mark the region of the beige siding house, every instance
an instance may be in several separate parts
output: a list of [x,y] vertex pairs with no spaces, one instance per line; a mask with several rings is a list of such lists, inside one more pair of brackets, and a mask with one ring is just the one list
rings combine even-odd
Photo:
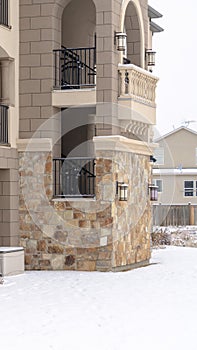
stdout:
[[[154,149],[152,128],[156,121],[156,111],[155,96],[158,79],[152,72],[154,63],[152,47],[152,34],[163,30],[154,22],[162,15],[147,4],[147,0],[28,0],[10,1],[5,2],[13,5],[12,13],[17,17],[19,4],[19,24],[15,23],[12,28],[3,26],[0,30],[8,31],[10,36],[15,27],[20,30],[20,36],[13,39],[19,47],[20,64],[19,71],[19,134],[17,121],[13,130],[13,148],[17,145],[19,165],[19,224],[18,239],[20,244],[25,250],[25,259],[26,269],[118,271],[147,264],[150,258],[151,206],[149,185],[152,184],[152,167],[150,159]],[[17,49],[7,54],[12,63],[18,60]],[[14,104],[6,100],[10,107],[17,108],[17,97]],[[12,146],[7,144],[6,150]]]
[[174,130],[168,134],[156,140],[158,147],[155,151],[154,155],[157,160],[154,165],[153,176],[155,184],[158,185],[159,195],[158,201],[164,204],[186,204],[190,202],[196,205],[197,201],[197,133],[194,131],[186,127],[181,127]]

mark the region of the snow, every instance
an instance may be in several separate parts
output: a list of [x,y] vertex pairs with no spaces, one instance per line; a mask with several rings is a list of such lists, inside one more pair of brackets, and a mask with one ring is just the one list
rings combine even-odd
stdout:
[[180,350],[184,349],[196,350],[197,284],[197,252],[196,248],[168,247],[164,249],[153,250],[151,265],[131,271],[118,273],[81,272],[67,271],[38,271],[26,272],[22,275],[5,277],[4,284],[0,286],[0,349],[5,350],[36,350],[121,350],[125,349],[148,350]]

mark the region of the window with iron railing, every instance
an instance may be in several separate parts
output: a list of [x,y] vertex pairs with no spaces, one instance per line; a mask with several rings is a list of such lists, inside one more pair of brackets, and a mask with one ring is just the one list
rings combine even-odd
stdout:
[[9,25],[9,0],[0,0],[0,25],[3,25],[7,27],[11,27]]
[[5,105],[1,104],[0,105],[0,145],[8,144],[8,111],[9,107]]
[[83,197],[86,198],[91,197],[89,198],[95,197],[95,159],[91,158],[79,158],[53,158],[53,169],[54,189],[53,193],[55,198],[62,198],[66,197],[77,198]]

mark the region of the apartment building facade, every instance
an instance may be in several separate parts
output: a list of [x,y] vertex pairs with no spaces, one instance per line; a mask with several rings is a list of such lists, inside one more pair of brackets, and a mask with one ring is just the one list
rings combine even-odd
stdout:
[[18,89],[19,73],[19,0],[12,0],[8,1],[2,0],[0,2],[0,245],[9,246],[19,245],[18,208],[19,189],[18,176],[18,156],[16,144],[16,140],[18,139],[19,123],[19,93]]
[[19,244],[24,247],[26,269],[59,269],[113,271],[126,269],[147,264],[150,256],[151,206],[150,195],[152,180],[152,166],[149,159],[154,150],[152,127],[156,122],[155,92],[158,79],[151,73],[153,61],[152,42],[152,33],[163,30],[151,20],[162,15],[149,6],[146,0],[19,0],[19,7],[19,100],[19,136],[17,142],[19,169]]
[[182,126],[163,136],[155,141],[160,145],[155,151],[155,156],[156,160],[153,170],[153,179],[159,190],[158,197],[158,202],[162,204],[196,204],[197,194],[197,133],[187,127]]

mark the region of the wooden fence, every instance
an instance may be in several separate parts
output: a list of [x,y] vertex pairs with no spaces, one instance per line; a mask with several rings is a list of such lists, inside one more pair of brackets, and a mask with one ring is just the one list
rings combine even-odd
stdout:
[[186,205],[164,205],[160,204],[158,205],[153,205],[153,225],[156,226],[180,226],[193,225],[197,225],[197,205],[190,204]]

